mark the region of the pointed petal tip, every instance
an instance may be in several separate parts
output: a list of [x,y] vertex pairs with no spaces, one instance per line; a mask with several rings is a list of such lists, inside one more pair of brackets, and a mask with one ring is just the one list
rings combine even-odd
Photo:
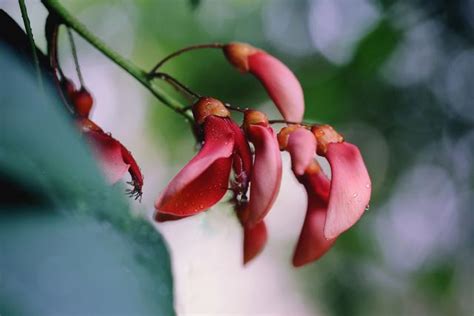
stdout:
[[294,252],[293,261],[293,266],[302,266],[320,259],[323,256],[330,250],[336,240],[334,239],[329,240],[324,237],[323,229],[326,217],[326,210],[324,207],[318,206],[318,202],[311,203],[311,200],[300,235],[297,245]]
[[244,236],[243,259],[243,264],[246,265],[260,254],[265,246],[267,242],[268,236],[266,227],[265,223],[262,221],[255,226],[249,227],[246,223],[244,226]]
[[370,200],[371,192],[371,181],[359,149],[354,145],[346,142],[329,144],[326,156],[331,166],[332,174],[330,199],[329,199],[328,212],[324,229],[324,234],[327,239],[331,239],[335,238],[355,224],[363,214]]

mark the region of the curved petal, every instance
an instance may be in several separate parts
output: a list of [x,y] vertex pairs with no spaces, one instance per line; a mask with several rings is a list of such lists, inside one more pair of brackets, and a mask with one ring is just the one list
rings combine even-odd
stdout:
[[129,184],[133,185],[133,190],[129,190],[130,196],[135,196],[136,199],[141,197],[142,193],[143,181],[143,175],[136,161],[130,151],[122,145],[122,157],[124,162],[130,165],[128,171],[132,179],[132,180]]
[[293,172],[297,176],[301,176],[313,160],[316,150],[316,141],[314,135],[308,130],[304,128],[299,128],[291,133],[288,137],[288,141],[286,149],[289,153],[291,157],[292,167]]
[[288,67],[274,57],[264,52],[260,51],[248,56],[249,71],[257,77],[262,84],[284,118],[288,121],[299,122],[303,119],[304,111],[304,98],[302,88],[298,80]]
[[181,219],[187,218],[190,216],[177,216],[169,214],[158,212],[157,211],[154,215],[154,219],[158,222],[163,222],[180,220]]
[[328,202],[330,182],[320,169],[319,172],[305,175],[299,178],[299,181],[304,184],[308,195],[308,204],[305,219],[293,257],[293,266],[298,267],[314,261],[318,259],[322,256],[331,248],[336,239],[329,240],[324,237],[324,227]]
[[239,194],[246,194],[249,184],[252,167],[252,156],[249,145],[241,128],[231,121],[230,122],[230,126],[234,133],[234,158],[233,167],[235,174],[235,182],[237,183]]
[[267,240],[267,231],[266,226],[263,220],[251,227],[244,225],[244,236],[243,257],[243,261],[244,265],[256,257],[262,251],[266,244]]
[[355,224],[363,214],[369,202],[371,193],[371,181],[359,149],[355,145],[345,142],[340,143],[332,143],[328,145],[326,156],[330,164],[332,173],[331,188],[327,216],[324,230],[324,234],[326,238],[330,239],[334,238]]
[[120,180],[129,169],[130,165],[123,160],[122,153],[122,149],[123,145],[115,139],[112,136],[101,131],[97,131],[89,130],[91,131],[84,132],[92,146],[91,147],[106,178],[110,184],[113,184]]
[[259,125],[250,125],[247,132],[250,140],[254,145],[255,149],[255,156],[254,167],[252,171],[251,178],[249,205],[249,216],[247,224],[252,226],[261,221],[271,208],[278,194],[281,182],[282,172],[282,165],[278,142],[275,134],[272,128]]
[[160,212],[180,216],[186,216],[195,214],[208,208],[214,205],[223,197],[227,190],[232,159],[231,158],[234,146],[233,133],[229,128],[225,118],[221,118],[213,116],[208,116],[204,123],[204,142],[203,146],[197,155],[175,176],[155,203],[155,208]]

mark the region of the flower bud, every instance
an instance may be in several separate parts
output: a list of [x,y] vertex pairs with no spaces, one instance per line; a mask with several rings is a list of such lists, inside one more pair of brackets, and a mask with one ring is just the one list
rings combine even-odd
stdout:
[[304,98],[302,88],[297,78],[289,68],[279,60],[266,52],[244,43],[231,43],[224,46],[224,53],[229,62],[240,71],[250,73],[256,77],[262,84],[284,118],[289,121],[298,122],[302,120],[304,112]]
[[69,99],[72,100],[76,91],[76,88],[72,80],[71,80],[67,78],[63,78],[61,81],[61,87],[64,92]]
[[90,111],[92,107],[93,103],[93,99],[90,93],[83,87],[78,91],[74,93],[73,94],[72,100],[75,110],[76,114],[80,117],[89,117]]

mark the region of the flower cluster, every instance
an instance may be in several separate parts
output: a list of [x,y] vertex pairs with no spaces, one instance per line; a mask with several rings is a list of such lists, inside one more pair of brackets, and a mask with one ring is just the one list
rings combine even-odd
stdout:
[[[167,56],[148,72],[143,71],[112,52],[96,38],[88,38],[91,43],[136,78],[167,106],[186,118],[191,123],[195,137],[201,146],[199,151],[171,181],[156,200],[154,219],[159,222],[182,219],[207,210],[219,202],[227,193],[232,192],[230,201],[243,230],[243,256],[244,264],[256,257],[263,249],[267,241],[266,216],[271,209],[279,193],[282,177],[281,151],[287,151],[291,157],[292,171],[307,193],[307,211],[293,258],[293,265],[300,266],[318,259],[330,249],[339,235],[355,224],[362,215],[370,200],[371,182],[361,155],[357,147],[347,142],[329,125],[308,124],[302,121],[305,109],[303,90],[298,80],[288,67],[265,51],[243,43],[205,44],[186,47]],[[129,194],[137,199],[142,196],[143,176],[137,163],[130,152],[118,141],[91,120],[90,115],[94,100],[84,84],[71,29],[68,33],[80,86],[79,90],[64,74],[59,64],[57,45],[60,26],[72,27],[80,23],[71,23],[72,16],[64,14],[59,4],[48,2],[47,9],[57,8],[47,16],[45,28],[48,52],[46,57],[33,46],[33,56],[40,55],[41,66],[56,85],[58,93],[83,137],[89,144],[106,178],[111,184],[116,182],[128,172],[131,178]],[[203,97],[188,88],[167,73],[157,71],[165,62],[184,52],[202,48],[213,48],[220,49],[228,61],[239,71],[252,74],[263,86],[284,120],[269,120],[266,114],[253,109],[235,108],[212,97]],[[186,96],[193,99],[191,107],[182,107],[151,84],[157,78],[164,80]],[[331,178],[327,177],[316,160],[317,154],[327,159],[331,168]],[[232,119],[231,111],[243,112],[243,122],[239,125]],[[272,127],[273,123],[286,123],[277,134]],[[86,38],[91,36],[81,27],[79,33]]]
[[[293,257],[293,265],[300,266],[318,259],[331,248],[338,236],[356,223],[368,205],[371,191],[371,182],[360,152],[356,146],[347,142],[330,125],[312,125],[301,122],[304,114],[304,98],[300,83],[291,71],[279,60],[263,51],[243,43],[231,43],[222,47],[226,57],[239,71],[252,73],[262,84],[282,115],[287,125],[277,135],[265,113],[245,108],[241,127],[232,120],[230,112],[233,108],[214,98],[202,96],[191,106],[201,147],[200,151],[171,181],[160,195],[155,204],[155,219],[160,222],[192,216],[208,209],[220,201],[228,191],[233,192],[231,201],[244,231],[243,254],[245,264],[260,253],[267,241],[267,231],[264,218],[271,209],[280,189],[282,170],[281,151],[286,151],[290,154],[293,172],[298,181],[305,187],[308,199],[306,216]],[[327,177],[316,160],[316,155],[326,158],[331,166],[331,180]]]

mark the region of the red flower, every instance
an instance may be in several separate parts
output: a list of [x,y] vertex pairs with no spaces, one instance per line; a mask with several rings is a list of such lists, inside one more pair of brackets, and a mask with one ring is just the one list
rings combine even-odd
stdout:
[[344,141],[342,137],[329,125],[315,126],[312,130],[317,140],[317,150],[318,154],[326,157],[330,164],[332,173],[329,199],[327,217],[324,228],[324,234],[327,239],[335,238],[355,224],[363,214],[369,203],[371,192],[371,181],[359,149],[354,145]]
[[264,218],[271,208],[278,194],[280,188],[282,173],[282,166],[278,143],[276,135],[271,127],[265,114],[261,112],[252,110],[247,110],[244,115],[244,129],[249,141],[255,146],[255,157],[253,170],[250,181],[250,193],[248,205],[249,211],[249,216],[246,224],[251,226],[255,225]]
[[293,265],[297,267],[311,262],[318,259],[330,249],[336,239],[328,240],[324,237],[324,227],[326,219],[329,195],[330,182],[321,169],[319,165],[314,159],[316,148],[316,140],[313,134],[308,130],[300,126],[293,125],[285,128],[280,131],[278,137],[281,149],[289,152],[291,159],[293,172],[300,183],[304,185],[308,198],[307,209],[305,219],[300,234],[298,242],[293,255]]
[[[281,130],[278,136],[280,148],[289,152],[291,157],[293,171],[299,182],[303,184],[308,196],[308,205],[305,219],[295,251],[293,261],[294,266],[300,266],[318,259],[330,249],[338,236],[356,223],[365,210],[370,198],[370,179],[357,146],[344,142],[342,137],[331,127],[327,125],[313,127],[312,132],[300,126],[292,125]],[[332,174],[330,182],[314,158],[315,152],[327,158],[330,163]]]
[[242,187],[241,191],[246,190],[248,183],[248,176],[251,171],[251,155],[247,143],[243,141],[242,131],[230,118],[229,112],[219,100],[205,97],[199,100],[193,107],[193,112],[196,122],[202,127],[203,141],[202,147],[198,154],[175,176],[162,193],[155,204],[157,214],[162,213],[182,217],[196,214],[209,208],[218,202],[227,191],[232,163],[237,171],[237,180]]
[[260,81],[284,118],[289,121],[299,122],[302,120],[304,112],[304,98],[302,89],[299,82],[291,70],[279,60],[265,52],[252,46],[247,44],[234,42],[224,46],[224,52],[230,63],[243,72],[250,72]]
[[139,167],[132,155],[120,142],[112,137],[110,133],[105,133],[101,128],[88,118],[93,104],[93,99],[89,92],[83,87],[78,92],[71,81],[66,79],[62,82],[63,88],[74,107],[74,113],[77,117],[76,120],[82,133],[86,136],[87,140],[91,145],[92,150],[106,178],[110,184],[114,184],[122,178],[128,170],[132,179],[130,183],[134,188],[128,191],[129,194],[137,199],[141,197],[143,184],[143,176]]
[[82,118],[77,120],[82,133],[86,136],[88,142],[91,144],[91,148],[96,157],[99,164],[106,178],[110,184],[114,184],[123,177],[126,172],[128,171],[132,179],[129,183],[133,186],[133,190],[128,190],[129,196],[135,196],[136,199],[141,197],[143,184],[143,176],[138,165],[132,155],[118,140],[114,139],[111,135],[106,133],[92,121],[86,118]]

